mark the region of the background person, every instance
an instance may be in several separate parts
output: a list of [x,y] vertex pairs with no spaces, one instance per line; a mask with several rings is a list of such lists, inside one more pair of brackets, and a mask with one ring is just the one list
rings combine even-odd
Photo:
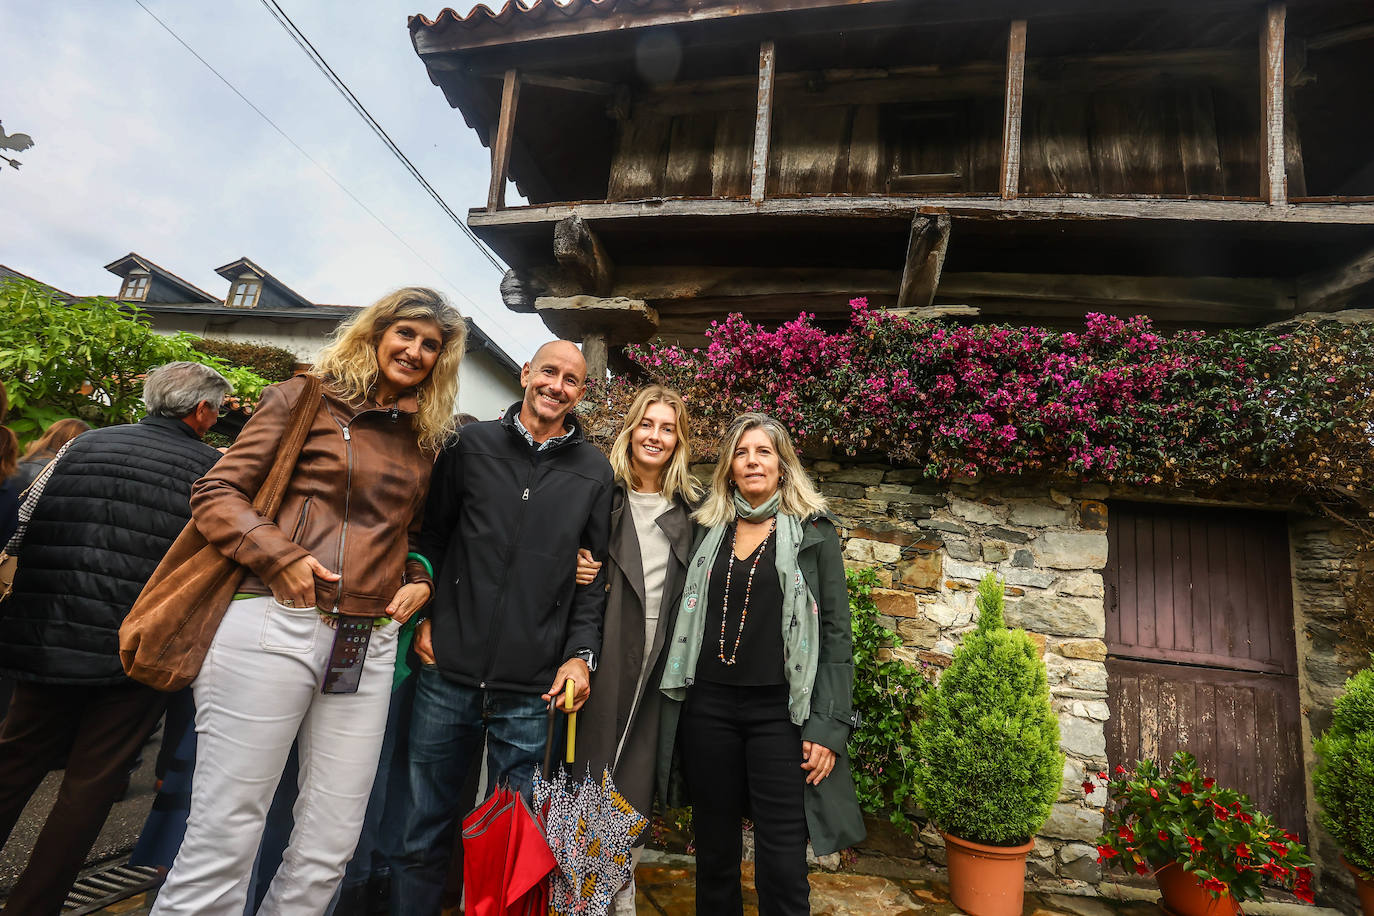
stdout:
[[16,482],[12,479],[17,469],[18,457],[18,439],[14,432],[4,425],[8,411],[8,396],[4,386],[0,383],[0,549],[11,539],[18,525],[19,496],[23,488],[15,486]]
[[[736,419],[724,437],[709,493],[694,517],[705,529],[691,563],[661,686],[668,699],[662,721],[669,749],[676,739],[693,814],[697,852],[696,911],[699,916],[741,915],[741,820],[747,810],[754,824],[756,881],[761,916],[809,914],[806,845],[808,834],[817,855],[838,851],[863,839],[864,831],[845,752],[852,721],[853,667],[849,603],[839,538],[823,499],[801,465],[785,427],[767,415],[747,412]],[[661,785],[666,787],[671,754],[660,755]]]
[[[384,297],[342,325],[313,368],[326,384],[275,522],[264,520],[251,503],[266,478],[295,402],[307,388],[303,375],[268,388],[239,437],[214,470],[195,485],[191,501],[196,524],[209,541],[247,570],[238,599],[231,602],[193,687],[198,743],[186,835],[152,912],[193,916],[240,916],[269,804],[293,743],[298,743],[301,776],[291,839],[259,913],[320,914],[328,906],[356,844],[384,736],[399,626],[428,601],[432,587],[426,565],[406,555],[419,525],[433,454],[449,436],[466,331],[464,318],[432,290],[408,287]],[[350,619],[373,626],[354,693],[321,693],[338,629]]]
[[124,791],[132,763],[162,715],[168,696],[125,677],[118,655],[118,629],[145,583],[190,517],[189,495],[193,482],[211,468],[221,454],[200,440],[215,422],[231,384],[214,370],[192,362],[167,364],[148,374],[142,392],[149,414],[141,422],[90,431],[72,442],[48,478],[25,531],[13,593],[0,607],[0,674],[16,682],[10,707],[0,730],[0,840],[7,836],[53,760],[68,759],[60,791],[4,912],[18,916],[43,916],[58,912],[115,799]]
[[55,457],[62,446],[82,433],[91,429],[90,425],[78,418],[66,418],[52,423],[43,434],[28,446],[19,460],[18,468],[11,481],[21,492],[29,486],[47,464]]
[[[595,778],[608,769],[623,796],[644,816],[651,814],[663,697],[658,688],[666,655],[664,648],[675,621],[692,546],[694,528],[690,516],[700,489],[688,470],[690,455],[689,416],[679,393],[654,384],[637,393],[609,453],[615,479],[606,578],[608,589],[600,667],[591,679],[592,693],[581,715],[573,774],[588,772]],[[612,901],[611,914],[635,914],[635,887],[632,870],[631,879]],[[578,583],[590,584],[600,565],[585,550],[579,557]],[[637,865],[641,845],[631,853]]]

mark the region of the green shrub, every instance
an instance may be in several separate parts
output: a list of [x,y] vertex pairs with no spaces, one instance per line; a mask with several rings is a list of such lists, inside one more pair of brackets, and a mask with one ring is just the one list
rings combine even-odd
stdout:
[[1060,790],[1064,758],[1059,749],[1059,723],[1050,705],[1046,669],[1027,633],[1005,629],[1003,583],[992,573],[979,583],[977,601],[980,614],[977,630],[967,635],[926,703],[916,730],[919,759],[919,796],[923,808],[941,830],[972,841],[993,845],[1017,845],[1030,839],[1046,821]]
[[11,408],[8,425],[23,440],[33,439],[56,420],[77,416],[96,427],[137,421],[143,416],[142,381],[148,370],[168,362],[185,360],[203,363],[221,372],[233,385],[233,398],[255,403],[267,381],[248,369],[232,367],[195,349],[195,338],[188,334],[162,335],[150,329],[135,306],[98,296],[67,302],[50,288],[34,281],[10,279],[0,282],[0,378],[8,388]]
[[1316,741],[1315,749],[1320,758],[1313,777],[1315,796],[1321,808],[1319,819],[1322,825],[1342,847],[1345,859],[1368,875],[1374,870],[1374,668],[1366,668],[1347,681],[1344,694],[1337,699],[1331,727]]
[[285,381],[294,375],[297,358],[291,351],[274,346],[227,340],[200,338],[195,341],[194,346],[200,352],[217,358],[230,365],[249,369],[271,382]]
[[853,638],[854,681],[853,704],[861,722],[851,735],[847,750],[860,806],[867,812],[885,818],[906,832],[912,832],[906,811],[915,799],[916,776],[915,723],[928,686],[919,670],[891,656],[891,650],[902,645],[899,637],[879,621],[880,615],[870,592],[879,582],[872,568],[848,572]]

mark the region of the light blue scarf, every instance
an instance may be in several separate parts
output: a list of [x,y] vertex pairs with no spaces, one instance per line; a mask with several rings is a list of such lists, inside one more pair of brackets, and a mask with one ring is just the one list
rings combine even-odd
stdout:
[[[789,692],[789,719],[801,726],[809,716],[811,692],[817,668],[819,644],[819,620],[817,603],[811,594],[798,567],[798,554],[803,533],[802,520],[779,512],[780,493],[755,509],[736,491],[734,501],[737,516],[748,521],[761,521],[777,515],[776,568],[783,597],[782,620],[783,656]],[[705,631],[705,603],[708,597],[711,571],[729,526],[717,525],[708,530],[690,563],[680,609],[672,635],[667,663],[660,688],[672,700],[685,701],[687,688],[693,684]]]

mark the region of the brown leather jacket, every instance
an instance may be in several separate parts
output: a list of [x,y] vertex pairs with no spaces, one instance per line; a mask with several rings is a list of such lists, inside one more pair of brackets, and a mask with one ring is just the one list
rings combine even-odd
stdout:
[[257,409],[228,453],[192,488],[191,509],[197,527],[212,545],[249,570],[239,592],[270,595],[267,583],[285,567],[308,554],[342,577],[338,582],[316,581],[316,600],[319,608],[355,616],[380,616],[402,583],[431,580],[423,564],[406,558],[412,541],[419,532],[434,456],[419,449],[410,419],[418,408],[414,395],[403,396],[392,410],[372,403],[349,404],[330,393],[327,385],[274,523],[256,514],[250,504],[268,474],[292,408],[305,386],[304,375],[266,388]]

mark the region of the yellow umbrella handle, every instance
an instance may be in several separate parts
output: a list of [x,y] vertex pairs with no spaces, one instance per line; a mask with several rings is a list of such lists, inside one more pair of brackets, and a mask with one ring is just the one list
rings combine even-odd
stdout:
[[565,681],[564,700],[565,709],[569,711],[567,727],[566,762],[572,765],[575,755],[576,712],[571,712],[575,705],[575,687],[573,679],[569,678]]

